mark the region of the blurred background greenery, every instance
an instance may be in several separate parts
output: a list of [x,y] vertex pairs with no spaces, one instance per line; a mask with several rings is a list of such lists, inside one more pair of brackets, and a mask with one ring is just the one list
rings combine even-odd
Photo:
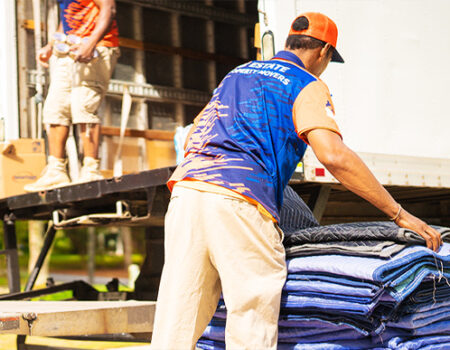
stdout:
[[[110,270],[127,270],[127,265],[130,261],[134,264],[141,265],[145,256],[145,229],[141,227],[135,227],[131,228],[130,239],[126,240],[122,239],[121,230],[116,227],[97,227],[95,231],[95,271]],[[50,272],[79,271],[80,274],[87,273],[88,259],[88,234],[87,229],[78,228],[67,230],[58,230],[55,237],[52,248],[49,261],[49,268]],[[28,274],[29,246],[28,231],[29,227],[27,221],[16,221],[16,227],[17,243],[19,254],[19,261],[21,273],[21,287],[25,285],[26,278]],[[0,294],[8,292],[7,288],[8,284],[6,266],[6,257],[0,254]],[[3,228],[0,224],[0,250],[4,249],[3,234]],[[124,249],[124,244],[128,244],[132,245],[128,249]],[[126,258],[124,251],[130,252],[130,257]]]

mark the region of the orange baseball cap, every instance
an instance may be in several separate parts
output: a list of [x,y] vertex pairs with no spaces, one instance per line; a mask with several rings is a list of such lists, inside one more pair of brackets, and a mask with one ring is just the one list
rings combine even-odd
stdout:
[[[294,20],[289,31],[289,35],[302,35],[309,36],[322,41],[330,44],[334,48],[331,61],[339,62],[343,63],[344,61],[340,54],[338,52],[336,48],[338,34],[338,30],[336,24],[330,18],[323,14],[316,12],[308,12],[300,15]],[[298,17],[306,17],[309,23],[308,28],[299,31],[294,29],[293,26]]]

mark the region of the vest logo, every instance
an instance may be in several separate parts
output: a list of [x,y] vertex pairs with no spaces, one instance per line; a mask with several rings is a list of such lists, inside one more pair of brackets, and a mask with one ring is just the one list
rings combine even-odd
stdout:
[[[333,107],[333,106],[329,100],[327,100],[326,106],[326,110],[328,107],[330,111],[331,109],[331,111],[334,117],[335,114],[335,111]],[[327,113],[328,115],[328,111],[327,109]]]
[[20,183],[26,183],[37,180],[37,176],[28,171],[25,171],[12,175],[12,178],[13,182]]

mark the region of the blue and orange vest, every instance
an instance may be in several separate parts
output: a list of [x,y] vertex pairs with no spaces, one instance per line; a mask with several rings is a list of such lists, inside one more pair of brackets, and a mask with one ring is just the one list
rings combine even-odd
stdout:
[[291,52],[282,51],[269,61],[252,61],[237,67],[229,73],[215,90],[209,103],[196,119],[196,126],[186,148],[186,158],[178,167],[168,183],[170,189],[179,180],[198,180],[225,187],[244,196],[251,202],[260,204],[278,221],[283,198],[283,191],[308,146],[298,137],[293,119],[293,104],[303,88],[318,78],[307,72],[301,60]]

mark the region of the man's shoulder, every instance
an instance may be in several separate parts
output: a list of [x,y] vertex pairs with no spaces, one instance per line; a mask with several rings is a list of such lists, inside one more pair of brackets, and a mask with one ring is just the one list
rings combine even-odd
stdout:
[[317,92],[320,92],[318,91],[325,93],[330,94],[328,86],[320,79],[316,77],[316,79],[311,81],[306,85],[305,84],[305,89],[307,86],[308,90],[309,90]]

